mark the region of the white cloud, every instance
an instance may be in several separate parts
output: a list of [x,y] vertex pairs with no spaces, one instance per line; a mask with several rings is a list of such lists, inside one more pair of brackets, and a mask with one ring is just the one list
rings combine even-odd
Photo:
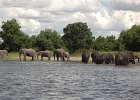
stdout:
[[99,36],[104,36],[104,37],[113,35],[116,36],[117,39],[119,35],[119,31],[95,31],[95,34],[94,34],[96,38]]
[[106,36],[104,35],[111,35],[113,34],[117,36],[121,30],[130,28],[133,24],[140,24],[140,0],[71,0],[21,0],[0,0],[0,22],[8,20],[14,18],[18,19],[21,24],[22,28],[23,31],[28,34],[37,34],[42,30],[46,28],[51,28],[61,33],[63,32],[63,29],[67,24],[80,21],[85,22],[87,22],[88,26],[92,29],[93,35],[99,36],[100,35]]
[[20,25],[22,26],[22,30],[25,32],[30,32],[30,34],[36,34],[37,33],[38,34],[41,27],[40,21],[39,23],[38,21],[31,19],[19,19]]
[[31,9],[25,9],[17,7],[13,7],[9,8],[5,8],[5,12],[6,11],[8,16],[19,17],[39,17],[39,12],[35,10]]
[[139,12],[125,11],[116,11],[113,16],[113,19],[115,19],[115,23],[121,23],[117,25],[119,25],[123,26],[121,25],[125,26],[122,28],[126,29],[130,28],[132,25],[136,24],[140,24],[140,17],[139,19],[140,13]]

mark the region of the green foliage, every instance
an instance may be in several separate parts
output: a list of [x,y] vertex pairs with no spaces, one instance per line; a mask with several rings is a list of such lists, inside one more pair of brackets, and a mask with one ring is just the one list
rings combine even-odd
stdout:
[[124,30],[122,31],[121,32],[118,39],[115,39],[115,36],[108,36],[106,37],[100,36],[96,38],[93,36],[92,38],[92,33],[90,30],[90,28],[88,28],[87,23],[80,22],[69,24],[63,29],[64,33],[64,34],[61,39],[61,37],[56,31],[49,29],[42,30],[36,37],[36,35],[32,35],[31,37],[25,34],[21,31],[21,27],[17,20],[15,19],[11,19],[13,20],[9,20],[2,22],[2,27],[1,25],[2,31],[0,31],[0,49],[6,49],[9,51],[18,51],[21,47],[32,48],[36,49],[37,51],[40,50],[44,50],[48,49],[49,50],[53,50],[59,48],[63,48],[67,50],[69,50],[70,53],[76,52],[80,52],[85,49],[86,49],[90,50],[91,48],[95,50],[102,51],[118,51],[123,50],[140,51],[140,25],[134,25],[129,29],[125,31]]
[[100,36],[96,38],[95,42],[96,48],[94,49],[98,51],[105,50],[106,46],[106,41],[104,37]]
[[36,46],[36,35],[33,35],[29,38],[28,43],[28,47],[35,48]]
[[117,39],[116,41],[115,36],[111,35],[112,36],[108,36],[106,37],[107,47],[107,51],[115,51],[116,49],[116,45]]
[[59,48],[61,48],[62,45],[63,47],[63,42],[60,35],[55,31],[54,31],[50,29],[45,29],[43,32],[42,30],[38,36],[37,34],[36,41],[36,45],[39,49],[40,50],[47,50],[45,49],[51,50]]
[[116,46],[117,40],[116,41],[115,36],[111,35],[113,36],[107,36],[106,38],[102,36],[97,37],[95,40],[93,49],[97,50],[98,51],[115,51],[116,50]]
[[125,31],[122,31],[119,36],[119,41],[122,43],[120,44],[124,44],[125,48],[125,49],[133,51],[140,51],[140,25],[133,25],[131,28]]
[[5,22],[2,22],[2,28],[1,26],[2,30],[0,33],[0,36],[3,40],[4,41],[2,45],[3,49],[7,49],[9,51],[18,51],[20,47],[21,48],[23,46],[25,46],[26,41],[27,43],[28,36],[23,33],[20,29],[21,27],[17,21],[16,19],[11,19],[13,20],[9,20]]
[[76,23],[68,24],[63,30],[64,34],[62,38],[64,42],[66,47],[67,47],[70,52],[71,53],[75,52],[77,50],[87,49],[91,48],[92,44],[92,31],[91,33],[90,28],[88,28],[87,24],[82,22],[78,22]]

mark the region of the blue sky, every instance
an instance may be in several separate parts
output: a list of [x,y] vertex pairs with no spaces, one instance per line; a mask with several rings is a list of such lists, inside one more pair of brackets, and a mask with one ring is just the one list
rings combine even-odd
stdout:
[[129,28],[133,25],[136,24],[140,24],[140,0],[0,0],[0,27],[2,21],[11,20],[9,19],[15,18],[18,20],[22,28],[22,31],[29,35],[33,35],[33,34],[37,35],[40,31],[45,29],[46,28],[51,28],[55,30],[61,34],[63,34],[63,29],[67,24],[76,22],[80,21],[82,22],[86,22],[91,30],[94,36],[98,37],[100,35],[105,36],[109,35],[113,35],[118,36],[121,30],[125,30]]

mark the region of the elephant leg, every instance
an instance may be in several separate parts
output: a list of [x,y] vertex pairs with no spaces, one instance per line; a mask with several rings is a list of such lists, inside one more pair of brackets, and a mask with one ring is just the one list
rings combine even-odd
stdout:
[[48,58],[49,62],[50,60],[50,55]]
[[43,55],[41,55],[41,60],[43,60]]
[[107,64],[111,63],[107,60],[106,63]]
[[62,60],[63,61],[65,61],[65,57],[63,55]]
[[32,62],[34,60],[34,56],[32,56]]
[[60,58],[61,62],[63,59],[61,56]]
[[57,61],[59,61],[59,56],[57,56]]
[[112,63],[114,64],[114,59],[112,59]]
[[116,61],[115,59],[115,66],[118,66],[119,64],[118,58]]
[[83,62],[83,57],[81,61]]
[[24,55],[24,61],[26,61],[26,55]]
[[132,64],[135,64],[135,58],[132,59]]
[[115,57],[115,63],[114,61],[116,67],[117,65],[117,59]]
[[43,56],[41,56],[41,60],[43,60]]
[[127,66],[129,64],[126,62],[124,62],[124,65]]

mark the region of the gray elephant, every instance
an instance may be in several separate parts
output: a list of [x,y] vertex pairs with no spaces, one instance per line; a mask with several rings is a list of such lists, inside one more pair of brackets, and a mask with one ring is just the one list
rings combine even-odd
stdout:
[[114,63],[114,56],[110,53],[105,53],[101,54],[101,63],[109,64],[110,63]]
[[64,57],[68,60],[66,61],[70,61],[70,56],[69,52],[64,52]]
[[83,51],[81,57],[82,55],[82,62],[84,63],[88,63],[90,56],[89,52],[86,50]]
[[91,53],[92,62],[97,63],[95,64],[100,64],[100,54],[96,51],[95,51]]
[[21,61],[21,55],[22,53],[24,57],[24,61],[26,61],[26,56],[32,57],[32,60],[34,60],[36,56],[36,51],[35,50],[31,48],[29,49],[25,48],[21,48],[19,51],[19,57]]
[[8,51],[6,50],[0,50],[0,58],[3,58],[7,56],[8,58]]
[[41,60],[43,60],[43,57],[48,57],[49,62],[51,58],[51,52],[48,50],[45,51],[39,51],[37,54],[37,59],[39,59],[38,56],[40,55],[41,56]]
[[129,65],[130,62],[132,62],[132,64],[135,64],[135,57],[133,52],[131,51],[122,51],[118,53],[115,55],[115,65],[117,66],[118,65],[122,65],[126,66]]
[[54,56],[54,62],[55,60],[55,56],[57,59],[58,62],[60,57],[61,61],[65,61],[64,56],[64,51],[65,53],[64,49],[55,49],[53,54]]
[[106,63],[104,64],[114,63],[114,56],[110,53],[106,53],[100,54],[96,51],[95,51],[91,53],[92,61],[93,62],[97,64],[101,64]]
[[95,51],[91,53],[92,62],[96,63],[97,64],[103,64],[104,56],[104,54],[100,54],[96,51]]

